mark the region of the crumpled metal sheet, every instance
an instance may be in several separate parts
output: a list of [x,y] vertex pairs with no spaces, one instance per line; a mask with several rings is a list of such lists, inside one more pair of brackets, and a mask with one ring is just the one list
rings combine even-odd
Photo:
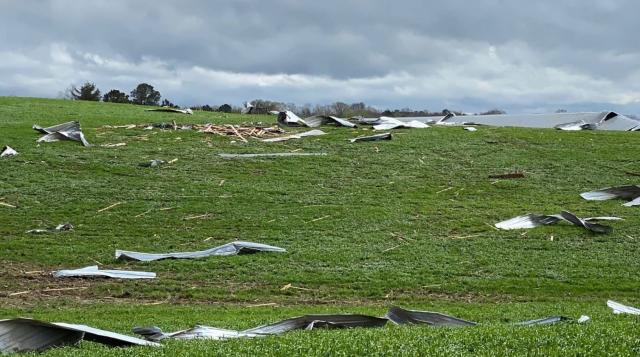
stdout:
[[159,327],[137,327],[133,329],[134,333],[141,335],[146,339],[152,341],[158,341],[169,338],[180,339],[204,339],[221,340],[237,338],[250,338],[261,337],[271,335],[276,335],[295,330],[310,330],[318,328],[344,328],[367,327],[381,327],[385,325],[388,320],[385,318],[354,314],[333,314],[329,315],[306,315],[283,320],[272,324],[264,325],[241,331],[230,330],[198,325],[190,329],[169,333],[164,333]]
[[402,121],[396,118],[386,117],[380,117],[378,123],[373,126],[373,130],[389,130],[401,128],[429,128],[429,125],[416,120],[408,121]]
[[614,314],[623,314],[640,315],[640,309],[622,304],[618,302],[612,300],[608,300],[606,305],[612,309]]
[[567,317],[561,316],[553,316],[549,317],[540,319],[529,320],[516,323],[515,325],[520,326],[546,325],[550,325],[559,323],[564,322],[571,321],[571,319]]
[[0,154],[0,157],[6,157],[18,155],[18,152],[12,148],[8,146],[5,146]]
[[619,114],[614,112],[598,112],[596,113],[569,113],[535,114],[497,115],[484,115],[452,116],[443,120],[441,124],[467,124],[497,126],[539,128],[555,128],[561,130],[603,130],[634,131],[640,129],[640,121]]
[[284,111],[278,113],[277,121],[280,126],[293,127],[298,127],[302,126],[309,127],[309,126],[306,122],[291,111]]
[[286,249],[269,245],[257,243],[240,241],[235,241],[221,246],[201,251],[189,252],[159,253],[142,253],[120,250],[116,250],[115,258],[121,260],[146,261],[144,262],[166,259],[195,259],[216,256],[227,256],[241,254],[249,254],[261,252],[286,252]]
[[155,326],[149,327],[136,327],[132,329],[133,333],[143,336],[146,340],[151,341],[158,342],[165,339],[178,339],[187,340],[198,339],[223,340],[237,338],[247,338],[262,337],[259,335],[249,334],[239,331],[224,329],[207,326],[196,325],[192,328],[184,330],[169,333],[165,333],[159,328]]
[[295,139],[300,139],[305,137],[326,135],[326,133],[320,130],[312,130],[304,132],[295,134],[293,134],[288,136],[271,138],[261,140],[264,142],[281,142],[290,140]]
[[357,125],[344,118],[340,118],[335,116],[321,115],[317,115],[305,118],[304,117],[304,122],[310,127],[318,127],[324,125],[331,125],[347,127],[356,129]]
[[544,225],[549,225],[557,223],[560,221],[566,221],[584,229],[597,233],[611,233],[613,228],[595,223],[591,223],[594,221],[605,220],[609,221],[622,220],[620,217],[594,217],[582,219],[567,211],[564,211],[559,214],[551,215],[529,214],[512,218],[495,224],[496,228],[504,230],[527,229],[538,227]]
[[96,266],[90,266],[78,269],[62,270],[56,271],[53,273],[54,277],[60,278],[67,277],[104,277],[122,279],[151,279],[156,278],[156,273],[150,272],[133,271],[113,270],[101,270]]
[[66,140],[79,141],[86,147],[90,146],[83,133],[80,127],[80,123],[77,121],[72,121],[45,128],[43,128],[37,125],[33,125],[33,129],[42,133],[45,135],[38,139],[37,142],[53,142],[61,140]]
[[34,229],[26,231],[26,233],[37,234],[66,231],[73,230],[74,226],[70,223],[63,223],[56,226],[56,227],[45,229]]
[[625,185],[627,186],[622,186],[606,188],[594,191],[586,192],[580,194],[580,196],[586,200],[597,201],[601,201],[615,199],[619,198],[628,200],[630,201],[622,205],[628,207],[640,205],[640,186],[636,185]]
[[272,153],[250,154],[228,154],[224,153],[218,154],[221,158],[227,159],[242,158],[268,158],[287,157],[310,156],[327,156],[327,153],[311,153],[291,152],[286,153]]
[[163,160],[153,159],[155,160],[151,160],[148,162],[143,163],[139,164],[140,167],[144,167],[151,168],[160,166],[166,163],[164,160]]
[[182,109],[166,107],[162,107],[158,108],[148,109],[145,111],[154,112],[167,112],[174,113],[187,114],[192,115],[193,111],[189,108]]
[[40,352],[50,348],[77,345],[82,339],[116,347],[135,346],[160,346],[159,344],[134,337],[81,325],[62,323],[52,323],[24,318],[0,320],[0,353],[15,353]]
[[373,141],[392,140],[392,134],[390,133],[381,133],[383,134],[378,134],[370,136],[359,137],[351,139],[350,140],[351,143],[360,142]]
[[385,316],[387,319],[398,325],[409,324],[424,324],[437,327],[442,326],[454,327],[471,326],[477,325],[477,323],[464,320],[447,315],[435,312],[408,310],[398,307],[391,307]]

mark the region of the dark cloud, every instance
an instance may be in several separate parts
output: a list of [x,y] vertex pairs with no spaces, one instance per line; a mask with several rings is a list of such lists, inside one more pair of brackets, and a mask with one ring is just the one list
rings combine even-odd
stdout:
[[153,81],[173,98],[184,103],[229,101],[239,103],[243,99],[258,96],[303,103],[336,100],[364,101],[383,106],[439,107],[449,103],[463,107],[496,106],[519,108],[535,108],[543,102],[579,106],[591,103],[634,106],[640,101],[640,71],[637,66],[640,55],[637,39],[640,4],[632,0],[550,1],[520,2],[500,0],[431,2],[415,1],[376,2],[355,0],[304,2],[289,0],[261,1],[79,1],[63,0],[14,2],[3,0],[0,16],[0,75],[7,79],[0,86],[0,94],[53,95],[70,83],[90,79],[102,86],[132,86],[141,80]]

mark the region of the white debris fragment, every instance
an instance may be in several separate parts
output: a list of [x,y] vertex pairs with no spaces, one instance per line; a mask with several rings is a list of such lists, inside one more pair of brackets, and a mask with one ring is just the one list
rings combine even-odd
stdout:
[[0,157],[6,157],[18,155],[18,152],[12,148],[8,146],[5,146],[3,149],[2,153],[0,153]]
[[612,300],[608,300],[606,305],[612,309],[614,314],[625,314],[640,315],[640,309],[628,306],[622,304]]

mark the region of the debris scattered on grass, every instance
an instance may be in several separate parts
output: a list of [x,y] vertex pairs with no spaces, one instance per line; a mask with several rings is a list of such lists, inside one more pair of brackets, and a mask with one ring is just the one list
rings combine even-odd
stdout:
[[61,140],[66,140],[79,141],[86,147],[90,146],[81,130],[79,121],[73,121],[69,122],[49,127],[43,128],[37,125],[33,125],[33,129],[44,134],[46,134],[36,141],[39,142],[53,142]]
[[466,127],[463,127],[463,129],[470,132],[474,132],[478,130],[477,128],[468,126],[464,126]]
[[64,224],[60,224],[55,227],[44,229],[33,229],[26,231],[26,233],[35,234],[39,234],[55,232],[68,231],[73,229],[74,227],[72,224],[68,223],[62,223]]
[[305,291],[313,291],[312,289],[300,287],[294,286],[290,283],[289,283],[280,288],[280,291],[286,291],[290,289]]
[[112,144],[103,144],[99,146],[104,147],[110,148],[115,147],[127,146],[126,145],[126,143],[114,143]]
[[380,134],[369,136],[359,137],[351,139],[350,140],[351,143],[359,142],[374,141],[388,140],[392,140],[392,134],[390,133],[382,133],[384,134]]
[[17,208],[17,206],[1,201],[0,202],[0,206],[2,206],[12,208]]
[[103,212],[113,208],[119,205],[123,204],[123,202],[117,202],[111,205],[101,209],[96,212],[98,213]]
[[580,196],[586,200],[595,201],[601,201],[614,199],[618,198],[628,200],[630,201],[622,205],[628,207],[640,205],[640,186],[636,185],[628,185],[626,186],[622,186],[607,188],[602,189],[594,191],[581,193]]
[[310,130],[310,131],[294,134],[288,136],[271,138],[261,140],[264,142],[279,142],[286,141],[294,139],[299,139],[310,136],[318,136],[325,135],[326,133],[320,130]]
[[302,126],[309,127],[309,125],[303,120],[297,116],[297,115],[290,111],[283,111],[278,114],[277,121],[278,125],[288,127],[298,127]]
[[495,227],[503,230],[526,229],[534,228],[544,225],[549,225],[557,223],[561,221],[566,221],[584,229],[597,233],[611,233],[614,228],[607,226],[591,222],[594,221],[605,220],[609,221],[622,220],[621,218],[615,217],[595,217],[582,219],[567,211],[564,211],[559,214],[551,215],[529,214],[512,218],[508,220],[496,223]]
[[141,167],[151,168],[158,167],[166,163],[164,160],[154,159],[155,160],[151,160],[148,162],[142,163],[138,165]]
[[115,255],[116,259],[122,260],[143,261],[145,262],[166,259],[192,259],[203,258],[213,256],[227,256],[241,254],[248,254],[260,252],[286,252],[285,249],[264,244],[240,241],[235,241],[221,246],[201,251],[189,252],[157,253],[143,253],[128,251],[116,250]]
[[325,215],[325,216],[311,220],[307,222],[304,223],[310,223],[315,222],[326,219],[327,218],[332,217],[329,215]]
[[340,118],[335,116],[321,115],[317,115],[315,116],[304,118],[304,122],[310,127],[318,127],[324,125],[331,125],[347,127],[351,128],[355,128],[358,126],[346,119]]
[[0,154],[0,157],[8,157],[18,155],[18,152],[12,148],[8,146],[5,146]]
[[189,108],[182,109],[167,107],[162,107],[158,108],[148,109],[145,111],[152,112],[167,112],[172,113],[187,114],[192,115],[193,111]]
[[612,300],[608,300],[606,305],[612,309],[614,314],[623,314],[640,315],[640,309],[622,304]]
[[424,123],[417,121],[408,121],[408,122],[397,120],[399,119],[388,117],[380,117],[379,119],[373,127],[374,130],[389,130],[401,128],[429,128],[430,126]]
[[54,272],[53,275],[58,278],[73,277],[104,277],[122,279],[152,279],[156,277],[156,273],[150,272],[133,271],[113,270],[101,270],[96,266],[89,266],[87,267],[78,269],[60,270]]
[[525,178],[525,177],[524,173],[520,172],[515,172],[511,173],[500,174],[492,175],[487,176],[491,179],[516,179]]
[[198,219],[207,218],[211,216],[211,214],[207,213],[206,214],[202,214],[193,216],[188,216],[182,219],[185,220],[191,220]]
[[151,342],[134,337],[94,328],[84,325],[61,323],[52,323],[26,318],[16,318],[12,319],[0,320],[0,350],[1,354],[14,353],[41,352],[56,347],[73,346],[78,345],[81,340],[85,340],[99,343],[114,347],[139,346],[150,346],[159,347],[157,343]]
[[308,153],[292,152],[287,153],[273,153],[251,154],[228,154],[224,153],[218,154],[221,158],[229,159],[238,158],[268,158],[285,157],[308,156],[327,156],[327,153]]

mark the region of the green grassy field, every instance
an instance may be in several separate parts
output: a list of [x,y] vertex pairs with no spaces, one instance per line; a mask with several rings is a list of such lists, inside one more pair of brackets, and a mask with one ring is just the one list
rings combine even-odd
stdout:
[[[605,305],[607,298],[640,305],[639,209],[622,207],[621,201],[590,202],[580,199],[579,192],[614,185],[637,184],[639,179],[624,172],[640,172],[640,146],[635,132],[576,132],[482,127],[475,133],[452,127],[394,131],[393,141],[350,144],[347,139],[371,133],[368,129],[322,128],[328,135],[281,143],[248,142],[191,131],[124,129],[100,129],[102,125],[166,122],[191,123],[275,123],[275,117],[196,112],[193,116],[145,112],[143,107],[130,105],[0,97],[0,144],[16,148],[20,156],[0,160],[0,200],[18,208],[0,206],[1,318],[23,316],[85,324],[126,333],[135,325],[157,325],[169,332],[199,323],[226,328],[244,328],[306,313],[357,312],[382,315],[390,305],[444,312],[481,323],[480,327],[461,329],[435,329],[416,327],[299,332],[258,340],[169,342],[163,349],[111,349],[86,342],[78,348],[51,350],[43,355],[252,355],[457,354],[490,355],[522,354],[565,355],[603,354],[636,355],[640,352],[637,317],[613,315]],[[192,260],[125,263],[114,260],[115,249],[155,252],[201,250],[236,240],[248,240],[287,248],[285,254],[262,254]],[[495,222],[529,212],[554,214],[566,209],[582,217],[616,215],[626,220],[611,223],[615,233],[599,236],[565,224],[525,231],[496,231],[492,226]],[[159,277],[151,281],[125,281],[102,279],[54,279],[48,273],[59,268],[76,268],[97,264],[107,268],[152,271]],[[86,148],[75,142],[35,143],[39,136],[30,125],[51,125],[78,119],[92,147]],[[591,324],[525,328],[508,326],[511,322],[560,314],[576,318],[582,314],[593,317]],[[218,158],[219,153],[293,152],[327,152],[323,157],[232,160]],[[54,226],[67,221],[75,225],[74,231],[43,235],[25,234],[28,229]],[[488,175],[516,170],[525,171],[525,180],[488,180]],[[137,165],[150,159],[179,160],[157,168],[142,168]],[[122,142],[127,146],[108,148],[99,145]],[[97,211],[120,201],[118,206],[102,212]],[[281,290],[287,284],[304,289]],[[202,220],[184,218],[207,214]]]

